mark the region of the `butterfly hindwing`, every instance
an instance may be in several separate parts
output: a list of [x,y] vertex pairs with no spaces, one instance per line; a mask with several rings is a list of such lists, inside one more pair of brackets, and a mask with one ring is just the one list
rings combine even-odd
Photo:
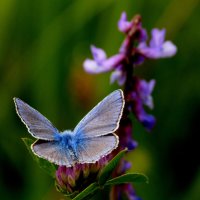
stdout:
[[48,161],[61,166],[61,165],[69,167],[73,165],[74,165],[75,162],[72,155],[70,155],[70,151],[66,150],[68,149],[63,149],[59,142],[57,141],[51,141],[37,140],[36,142],[32,144],[31,148],[34,154],[35,154],[40,157],[45,159],[48,160]]
[[14,100],[16,108],[17,113],[21,119],[28,129],[29,133],[34,137],[38,139],[49,140],[47,141],[54,140],[54,134],[59,132],[52,124],[49,120],[36,110],[18,98],[14,98]]
[[107,155],[113,150],[116,148],[117,148],[119,140],[117,135],[113,134],[107,134],[109,135],[100,136],[92,138],[86,138],[82,140],[82,142],[78,145],[76,150],[78,157],[79,162],[82,163],[93,163],[97,161],[101,158]]

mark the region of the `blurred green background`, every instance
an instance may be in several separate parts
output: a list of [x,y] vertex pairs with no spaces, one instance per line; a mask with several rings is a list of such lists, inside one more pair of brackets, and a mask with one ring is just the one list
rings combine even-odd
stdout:
[[33,161],[20,138],[25,137],[31,137],[15,113],[13,97],[19,97],[37,109],[49,119],[61,130],[73,128],[80,119],[99,101],[110,92],[119,87],[115,84],[109,85],[109,74],[89,75],[84,72],[82,66],[84,59],[91,56],[89,48],[91,43],[105,49],[109,56],[116,53],[124,37],[117,29],[117,22],[122,11],[127,11],[129,18],[140,12],[143,18],[143,25],[150,33],[151,27],[167,28],[167,38],[173,41],[178,46],[178,53],[174,58],[144,62],[146,63],[135,71],[140,76],[147,79],[155,78],[157,82],[154,93],[155,109],[151,112],[157,117],[157,125],[151,134],[147,133],[139,123],[134,122],[134,137],[139,143],[139,147],[127,158],[133,162],[132,171],[137,171],[147,174],[151,180],[149,185],[135,185],[137,194],[145,200],[200,200],[200,166],[199,145],[200,121],[199,117],[200,107],[200,31],[199,23],[200,19],[200,4],[198,0],[167,0],[163,1],[153,0],[41,0],[0,0],[0,132],[1,136],[0,145],[0,199],[48,200],[55,199],[63,199],[63,197],[55,191],[53,180]]

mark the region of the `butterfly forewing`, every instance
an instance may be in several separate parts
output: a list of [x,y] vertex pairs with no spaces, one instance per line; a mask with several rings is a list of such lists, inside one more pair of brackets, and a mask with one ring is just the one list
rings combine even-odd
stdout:
[[87,138],[105,135],[113,132],[118,128],[120,119],[121,118],[124,105],[124,99],[123,94],[121,90],[116,90],[109,95],[105,98],[86,115],[79,123],[74,130],[74,134],[79,134],[83,137]]
[[36,110],[21,100],[17,98],[14,98],[15,105],[16,107],[17,113],[21,119],[28,129],[29,133],[34,137],[38,139],[49,140],[54,140],[54,134],[59,132],[58,131],[54,126],[53,126],[51,122]]

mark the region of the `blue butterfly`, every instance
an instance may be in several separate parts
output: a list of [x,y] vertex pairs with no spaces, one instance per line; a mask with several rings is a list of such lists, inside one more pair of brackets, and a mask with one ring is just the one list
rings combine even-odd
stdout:
[[118,137],[114,132],[118,129],[124,106],[125,102],[124,101],[123,92],[120,90],[116,90],[106,97],[91,110],[78,124],[73,131],[67,130],[60,132],[53,126],[51,122],[36,110],[31,107],[27,104],[18,98],[14,98],[17,113],[23,122],[26,126],[30,134],[37,139],[31,146],[31,148],[34,154],[49,161],[58,165],[63,165],[68,167],[73,166],[77,163],[95,163],[96,161],[112,152],[118,145],[119,141]]

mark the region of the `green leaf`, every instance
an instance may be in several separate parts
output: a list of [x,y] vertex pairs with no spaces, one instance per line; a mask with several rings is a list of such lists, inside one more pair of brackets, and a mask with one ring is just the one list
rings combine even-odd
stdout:
[[56,166],[48,161],[42,158],[40,158],[33,153],[31,149],[31,146],[34,142],[34,140],[27,138],[22,138],[23,141],[32,157],[39,165],[41,169],[42,168],[44,170],[46,170],[44,171],[50,175],[50,176],[55,177]]
[[76,191],[70,194],[66,194],[65,192],[62,192],[62,193],[64,196],[69,198],[72,199],[76,197],[78,193],[78,191]]
[[33,153],[30,147],[31,147],[31,146],[34,142],[34,140],[27,138],[22,138],[22,140],[24,143],[30,154],[35,161],[38,162],[38,157],[34,156],[36,155],[34,154]]
[[148,183],[148,177],[146,175],[138,173],[128,173],[120,176],[107,181],[105,185],[107,186],[108,185],[116,185],[126,183]]
[[73,199],[78,193],[78,191],[74,191],[73,193],[70,193],[63,189],[62,190],[62,186],[61,188],[57,182],[56,180],[55,182],[55,186],[57,191],[61,193],[65,196],[71,199]]
[[54,178],[55,178],[56,170],[56,166],[48,161],[42,158],[38,158],[38,163],[41,169],[42,168],[47,173]]
[[87,197],[89,196],[97,190],[99,189],[99,187],[97,183],[95,182],[91,184],[85,189],[74,198],[72,199],[75,200],[82,200],[87,198],[88,199]]
[[120,160],[124,155],[127,151],[127,148],[125,149],[120,152],[105,166],[100,173],[99,177],[98,178],[98,182],[100,186],[104,185],[107,180],[110,176],[112,172],[116,167],[118,164]]

